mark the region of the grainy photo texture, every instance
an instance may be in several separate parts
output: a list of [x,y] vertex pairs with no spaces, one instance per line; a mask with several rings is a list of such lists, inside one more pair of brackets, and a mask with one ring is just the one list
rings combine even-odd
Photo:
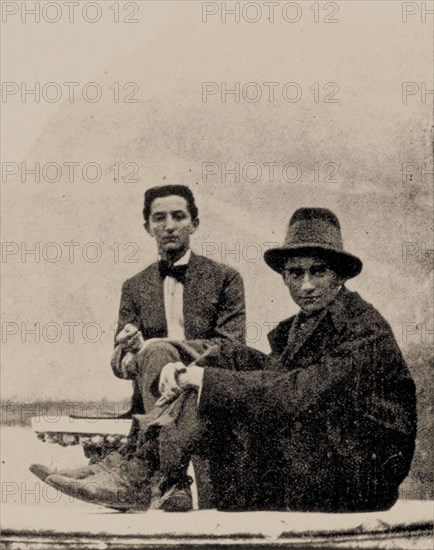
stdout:
[[395,548],[423,550],[432,548],[433,510],[433,92],[433,1],[386,0],[208,1],[196,0],[1,0],[1,230],[2,306],[1,329],[1,544],[5,549],[224,548]]

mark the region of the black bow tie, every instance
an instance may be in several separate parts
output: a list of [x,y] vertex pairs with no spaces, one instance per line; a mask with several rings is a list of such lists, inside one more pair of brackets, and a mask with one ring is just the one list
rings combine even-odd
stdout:
[[175,266],[177,265],[171,265],[167,262],[163,260],[159,262],[159,269],[160,275],[163,279],[168,276],[173,278],[182,283],[184,283],[187,270],[188,270],[188,264],[181,265]]

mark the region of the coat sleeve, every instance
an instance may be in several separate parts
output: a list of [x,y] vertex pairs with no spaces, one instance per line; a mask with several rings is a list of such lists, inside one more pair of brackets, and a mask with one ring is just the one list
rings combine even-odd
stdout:
[[115,348],[111,360],[111,365],[113,372],[116,377],[124,379],[127,378],[125,371],[122,367],[122,361],[125,355],[125,352],[120,345],[116,346],[116,337],[123,329],[127,323],[131,323],[140,328],[140,323],[138,314],[133,299],[133,294],[130,283],[127,279],[122,286],[121,296],[117,328],[115,335]]
[[130,281],[126,280],[122,286],[117,328],[116,332],[116,336],[122,331],[124,327],[127,323],[131,323],[135,325],[140,329],[140,321],[137,309],[133,299],[134,294]]
[[[398,348],[392,335],[384,331],[371,331],[370,334],[355,335],[336,346],[332,352],[324,354],[317,362],[306,367],[284,372],[269,371],[235,372],[213,367],[205,369],[200,407],[201,412],[208,414],[230,412],[273,421],[293,419],[315,406],[323,404],[345,385],[345,393],[352,392],[362,418],[371,424],[377,425],[384,421],[384,415],[390,412],[389,427],[406,432],[411,432],[414,426],[414,385],[402,359]],[[372,402],[377,404],[376,409],[372,409]]]
[[214,331],[215,337],[211,339],[217,343],[228,341],[241,343],[244,344],[246,337],[246,325],[245,298],[243,281],[240,274],[234,270],[230,270],[224,280],[220,297],[218,314],[216,320]]

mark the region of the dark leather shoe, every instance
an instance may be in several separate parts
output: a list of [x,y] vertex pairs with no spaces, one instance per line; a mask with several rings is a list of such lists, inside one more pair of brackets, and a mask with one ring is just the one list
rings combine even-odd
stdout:
[[159,508],[160,509],[167,512],[187,512],[192,510],[192,494],[190,488],[184,488],[178,489],[175,485],[165,493],[161,498],[161,502]]
[[48,476],[53,474],[56,470],[53,468],[48,467],[41,464],[32,464],[29,468],[30,471],[36,476],[43,481],[45,481]]
[[60,475],[74,479],[84,479],[89,476],[99,472],[100,471],[97,464],[90,466],[85,466],[80,468],[72,469],[63,469],[50,468],[46,466],[39,464],[34,464],[29,467],[31,472],[44,482],[48,476],[56,474],[56,475]]
[[155,509],[159,509],[168,512],[187,512],[192,510],[192,495],[190,487],[192,481],[191,477],[187,476],[185,478],[168,487],[166,486],[161,492],[161,488],[165,486],[164,482],[159,484],[160,491],[154,491],[152,501],[150,508]]
[[123,460],[119,468],[111,469],[89,476],[84,479],[75,479],[55,474],[46,477],[46,483],[65,494],[86,502],[113,508],[139,510],[147,510],[151,500],[151,491],[152,481],[144,466],[144,462],[136,459]]
[[116,468],[121,463],[122,457],[120,453],[116,452],[112,452],[100,462],[95,464],[73,469],[62,469],[50,468],[41,464],[32,464],[29,469],[36,476],[43,481],[46,481],[46,478],[51,475],[58,475],[78,480],[107,471],[107,469]]

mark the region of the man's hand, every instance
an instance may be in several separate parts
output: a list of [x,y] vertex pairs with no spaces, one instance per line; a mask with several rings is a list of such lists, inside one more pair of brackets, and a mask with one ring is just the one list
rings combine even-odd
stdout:
[[121,371],[124,377],[125,378],[130,379],[137,375],[137,364],[135,359],[135,355],[128,351],[123,358],[121,362]]
[[127,323],[122,331],[118,335],[116,339],[117,343],[122,346],[124,350],[133,354],[139,353],[143,351],[151,344],[158,341],[167,340],[167,338],[153,338],[145,340],[140,330],[131,323]]
[[192,365],[187,367],[184,371],[180,371],[177,377],[179,386],[183,389],[193,387],[200,391],[202,386],[204,368],[196,365]]
[[130,323],[127,323],[124,327],[122,331],[118,334],[116,338],[116,342],[121,345],[124,350],[133,354],[138,353],[142,348],[145,341],[141,333],[137,327]]
[[169,363],[164,366],[160,373],[159,386],[160,397],[156,404],[160,406],[176,397],[182,391],[182,387],[178,384],[178,377],[180,373],[186,370],[186,368],[184,364],[180,362]]
[[160,406],[170,401],[182,392],[185,388],[194,387],[200,391],[202,385],[203,373],[203,368],[193,365],[186,367],[182,362],[178,362],[174,363],[168,363],[161,371],[160,376],[159,389],[161,396],[155,405]]

